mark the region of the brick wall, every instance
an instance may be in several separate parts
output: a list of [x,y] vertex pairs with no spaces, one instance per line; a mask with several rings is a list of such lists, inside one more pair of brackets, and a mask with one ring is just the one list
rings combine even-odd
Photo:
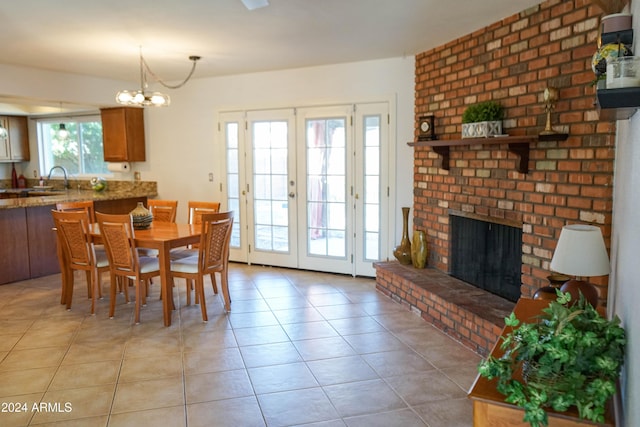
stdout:
[[[504,133],[511,135],[537,135],[544,127],[546,118],[541,95],[547,86],[559,88],[559,99],[552,117],[553,129],[570,135],[566,141],[530,143],[529,173],[523,174],[517,171],[517,156],[508,151],[508,145],[451,146],[450,171],[440,169],[441,159],[430,147],[414,146],[414,228],[427,231],[429,243],[429,265],[448,272],[450,210],[521,223],[523,228],[522,295],[531,296],[539,287],[547,284],[546,276],[550,274],[549,265],[562,225],[573,223],[591,223],[601,226],[608,246],[610,239],[614,158],[615,122],[600,121],[594,105],[595,90],[592,86],[591,58],[597,48],[598,25],[602,10],[585,0],[550,0],[478,31],[416,56],[415,108],[416,118],[427,113],[435,113],[438,139],[460,139],[462,114],[467,105],[491,99],[499,101],[505,108]],[[600,286],[601,297],[606,297],[606,277],[591,280]]]

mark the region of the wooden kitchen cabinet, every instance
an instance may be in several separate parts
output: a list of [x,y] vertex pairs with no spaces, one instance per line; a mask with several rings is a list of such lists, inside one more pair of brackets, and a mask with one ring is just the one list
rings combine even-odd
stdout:
[[53,230],[54,224],[51,210],[55,209],[55,205],[32,207],[26,209],[27,231],[29,245],[28,246],[30,273],[31,278],[39,277],[61,272],[57,254],[57,237]]
[[50,205],[26,208],[0,209],[0,272],[0,284],[10,283],[60,272],[56,248],[56,237],[53,229],[53,223],[51,211],[56,205]]
[[143,109],[134,107],[101,108],[103,139],[104,160],[108,162],[123,162],[146,161],[145,146],[145,138]]
[[24,208],[18,208],[14,209],[0,209],[0,284],[3,284],[30,278],[28,243],[26,213]]
[[0,161],[27,161],[30,159],[27,122],[27,117],[23,116],[0,116],[0,125],[7,130],[7,135],[0,139]]

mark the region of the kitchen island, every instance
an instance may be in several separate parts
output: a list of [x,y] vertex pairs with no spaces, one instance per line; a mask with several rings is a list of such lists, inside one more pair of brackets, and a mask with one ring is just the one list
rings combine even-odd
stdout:
[[108,189],[102,192],[97,192],[90,190],[74,190],[54,189],[43,191],[39,189],[29,190],[0,189],[0,193],[9,198],[0,198],[0,284],[4,284],[43,276],[60,272],[57,256],[56,240],[51,213],[57,203],[92,200],[96,211],[106,213],[126,213],[131,211],[137,204],[157,195],[157,187],[155,182],[134,182],[110,185]]

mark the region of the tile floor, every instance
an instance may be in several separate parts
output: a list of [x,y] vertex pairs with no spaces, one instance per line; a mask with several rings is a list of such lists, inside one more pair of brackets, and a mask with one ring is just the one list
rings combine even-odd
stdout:
[[288,426],[292,425],[335,426],[418,426],[441,427],[472,426],[472,409],[466,394],[475,377],[479,356],[456,343],[418,317],[375,291],[375,280],[295,270],[233,264],[230,279],[232,314],[224,314],[220,296],[214,295],[207,281],[209,323],[202,323],[199,305],[187,305],[184,281],[176,282],[176,309],[171,327],[164,327],[157,283],[152,286],[147,306],[142,309],[142,324],[132,324],[134,303],[126,304],[120,294],[115,319],[108,319],[108,298],[99,301],[96,316],[90,316],[85,283],[78,274],[71,312],[59,304],[59,274],[0,287],[0,426],[191,426]]

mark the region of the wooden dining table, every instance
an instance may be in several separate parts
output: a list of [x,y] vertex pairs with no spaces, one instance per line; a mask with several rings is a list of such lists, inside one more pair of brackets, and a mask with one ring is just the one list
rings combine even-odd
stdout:
[[[148,229],[140,229],[134,230],[134,240],[137,248],[141,248],[156,249],[158,252],[161,284],[163,292],[163,308],[164,326],[171,326],[172,311],[174,308],[172,282],[170,276],[170,253],[171,249],[185,246],[199,242],[201,233],[201,225],[197,225],[182,223],[174,223],[154,221]],[[97,223],[91,225],[91,233],[96,242],[101,240],[100,231]]]

